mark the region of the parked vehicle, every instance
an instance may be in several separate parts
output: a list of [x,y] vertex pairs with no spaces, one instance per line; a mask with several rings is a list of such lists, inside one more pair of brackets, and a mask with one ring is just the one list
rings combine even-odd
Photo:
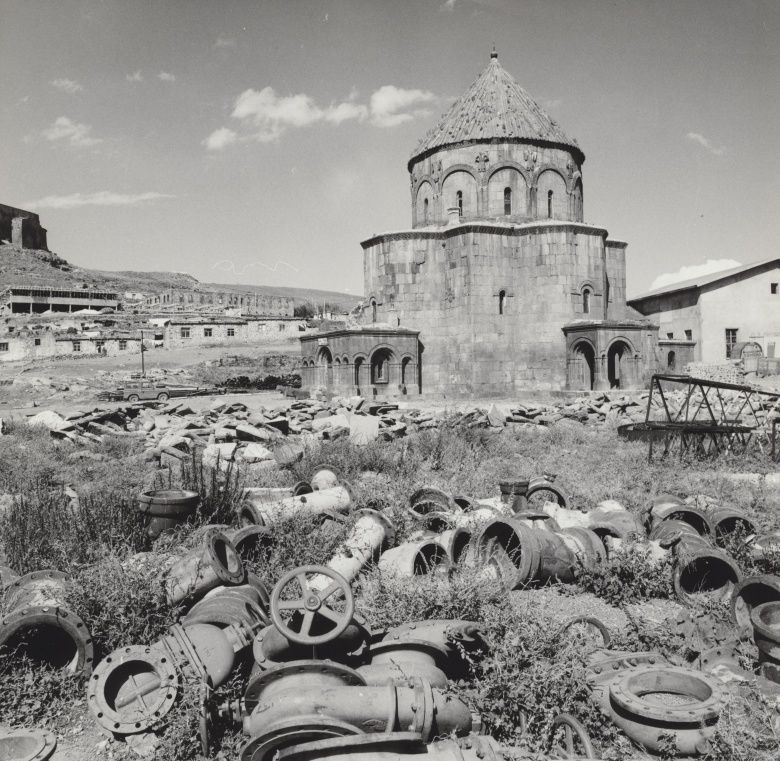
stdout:
[[174,397],[185,397],[189,396],[225,393],[226,389],[221,389],[183,385],[174,385],[163,383],[156,383],[152,381],[132,381],[119,386],[115,390],[106,392],[100,396],[110,401],[124,401],[135,402],[145,400],[155,400],[164,402]]

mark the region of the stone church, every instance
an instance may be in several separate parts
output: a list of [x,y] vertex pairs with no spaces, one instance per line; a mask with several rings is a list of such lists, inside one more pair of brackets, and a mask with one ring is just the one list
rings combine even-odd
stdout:
[[509,395],[525,390],[584,390],[642,386],[656,364],[657,327],[625,304],[625,242],[610,238],[606,229],[584,222],[584,152],[502,67],[494,50],[484,71],[420,142],[409,160],[411,227],[374,236],[363,242],[365,299],[356,325],[302,338],[303,386],[326,386],[337,392],[377,396],[428,393],[450,396]]

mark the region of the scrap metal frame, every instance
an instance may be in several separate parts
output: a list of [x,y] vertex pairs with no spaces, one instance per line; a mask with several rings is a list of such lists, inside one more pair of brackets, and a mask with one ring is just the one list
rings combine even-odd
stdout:
[[[768,405],[771,410],[778,410],[778,394],[744,385],[702,379],[679,375],[657,374],[651,377],[644,428],[649,435],[649,460],[654,456],[654,444],[661,444],[661,458],[677,449],[680,457],[691,455],[704,458],[717,456],[724,452],[743,453],[755,444],[762,453],[774,448],[775,425],[764,413]],[[683,391],[682,397],[672,395],[672,391]]]

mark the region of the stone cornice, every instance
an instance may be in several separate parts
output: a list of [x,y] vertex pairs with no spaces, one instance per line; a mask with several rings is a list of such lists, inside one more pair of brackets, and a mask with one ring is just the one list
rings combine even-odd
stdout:
[[372,246],[385,241],[418,239],[423,240],[443,240],[467,232],[476,232],[500,235],[515,236],[538,234],[550,231],[555,231],[597,235],[606,239],[608,234],[608,230],[583,223],[567,221],[544,221],[516,224],[494,223],[487,221],[469,221],[450,226],[443,226],[433,229],[419,228],[394,232],[388,232],[377,234],[361,242],[361,246],[364,250]]
[[311,341],[315,341],[322,338],[332,338],[344,336],[377,336],[384,337],[403,336],[418,337],[420,331],[414,330],[407,328],[388,328],[365,329],[361,328],[349,328],[341,329],[298,337],[302,344]]

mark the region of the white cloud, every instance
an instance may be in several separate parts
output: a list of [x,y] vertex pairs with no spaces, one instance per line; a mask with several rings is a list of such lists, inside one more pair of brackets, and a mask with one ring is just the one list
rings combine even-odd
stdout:
[[430,115],[430,110],[420,106],[436,101],[436,97],[432,92],[415,89],[408,90],[390,85],[384,85],[372,94],[370,100],[371,122],[377,126],[384,127],[393,127],[418,117]]
[[711,153],[718,156],[724,155],[726,150],[724,146],[717,147],[706,137],[699,133],[693,132],[686,133],[686,138],[702,147]]
[[211,133],[203,142],[208,150],[220,150],[237,141],[237,134],[232,130],[223,126]]
[[650,290],[661,288],[688,280],[741,266],[741,262],[731,259],[718,259],[716,260],[707,260],[705,263],[696,265],[685,265],[675,272],[662,274],[655,278],[650,287]]
[[165,82],[175,82],[176,78],[174,74],[162,71],[158,75],[158,79]]
[[51,126],[41,132],[45,139],[52,142],[64,141],[75,147],[88,147],[101,142],[99,138],[94,138],[91,134],[92,126],[75,122],[65,116],[59,116]]
[[74,94],[84,90],[83,86],[79,83],[73,80],[65,78],[60,78],[51,81],[50,84],[57,89],[69,94]]
[[236,39],[228,37],[224,35],[219,35],[216,40],[213,46],[215,48],[232,48],[236,47]]
[[141,70],[138,70],[133,73],[126,75],[126,80],[131,83],[138,82],[142,82],[144,78]]
[[243,134],[226,127],[218,128],[202,142],[210,150],[219,150],[232,143],[250,140],[261,142],[270,142],[279,139],[288,129],[304,127],[323,122],[338,125],[348,121],[362,122],[367,120],[379,127],[392,127],[431,113],[425,106],[439,100],[433,93],[416,89],[408,90],[385,84],[371,95],[367,104],[358,102],[358,94],[354,90],[345,100],[322,107],[310,96],[303,93],[285,96],[278,95],[273,87],[268,86],[259,91],[251,88],[246,90],[236,98],[231,116],[240,122]]
[[454,10],[457,0],[445,0],[445,2],[438,8],[442,11],[452,12]]
[[88,194],[76,193],[66,195],[57,195],[47,196],[39,200],[26,202],[24,208],[39,209],[71,209],[86,206],[128,206],[161,199],[172,198],[176,196],[155,192],[148,192],[133,194],[123,194],[107,191],[100,191]]

